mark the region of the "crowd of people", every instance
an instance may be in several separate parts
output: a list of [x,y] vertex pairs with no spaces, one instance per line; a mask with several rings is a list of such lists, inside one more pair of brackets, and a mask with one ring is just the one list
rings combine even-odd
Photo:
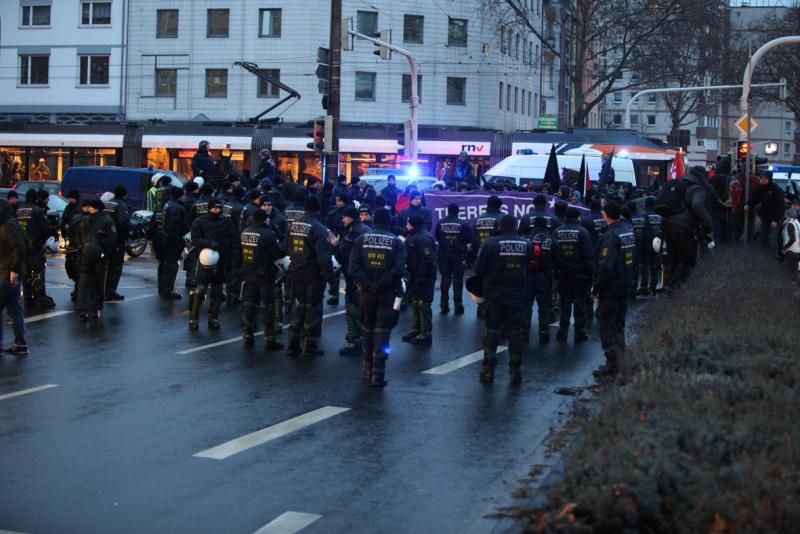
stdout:
[[[0,164],[0,187],[12,187],[17,183],[25,179],[25,169],[22,163],[17,159],[13,159],[9,156],[5,156]],[[44,158],[39,158],[38,161],[31,163],[28,175],[31,180],[51,180],[51,173]]]
[[[780,234],[776,249],[796,273],[800,249],[799,196],[787,195],[773,184],[769,172],[761,172],[749,203],[742,206],[741,178],[726,160],[720,160],[712,177],[701,166],[655,190],[610,182],[583,194],[566,183],[553,192],[546,184],[532,200],[532,209],[520,220],[505,213],[501,194],[510,184],[483,185],[494,190],[476,221],[464,221],[462,207],[453,203],[435,225],[422,191],[398,189],[392,176],[380,192],[355,177],[349,184],[343,175],[325,183],[309,175],[302,184],[282,180],[268,151],[262,152],[259,173],[251,179],[234,176],[216,184],[202,178],[208,166],[200,146],[196,177],[181,188],[173,187],[169,177],[155,173],[145,204],[153,213],[148,232],[158,264],[158,294],[168,300],[183,298],[174,286],[182,261],[189,297],[189,329],[196,332],[207,299],[207,329],[219,331],[221,305],[240,306],[244,346],[253,347],[257,331],[263,330],[266,351],[285,350],[292,355],[322,356],[319,344],[326,287],[329,305],[339,304],[342,278],[347,326],[340,355],[363,358],[363,378],[376,388],[385,386],[391,333],[403,308],[411,306],[411,327],[400,339],[419,348],[432,345],[435,283],[440,278],[439,313],[464,315],[464,286],[478,305],[477,319],[485,322],[484,357],[479,380],[493,382],[498,344],[508,338],[510,383],[520,383],[523,351],[530,340],[534,304],[537,308],[539,344],[550,343],[549,324],[558,321],[557,342],[568,342],[571,327],[575,344],[587,341],[587,324],[597,318],[606,363],[597,374],[613,373],[625,349],[625,320],[629,300],[675,289],[688,278],[700,252],[742,236],[747,220],[762,246],[771,247],[771,235]],[[131,221],[124,188],[119,186],[99,199],[81,199],[78,191],[67,192],[68,204],[58,230],[66,244],[66,273],[76,284],[71,296],[82,321],[100,318],[104,301],[125,299],[117,292]],[[44,215],[48,192],[31,190],[21,205],[13,192],[0,203],[0,308],[9,308],[16,342],[5,352],[27,354],[19,285],[27,303],[47,310],[55,304],[46,294],[44,248],[57,234]],[[285,344],[279,340],[285,320],[290,323]],[[465,184],[451,183],[444,186],[456,190]]]

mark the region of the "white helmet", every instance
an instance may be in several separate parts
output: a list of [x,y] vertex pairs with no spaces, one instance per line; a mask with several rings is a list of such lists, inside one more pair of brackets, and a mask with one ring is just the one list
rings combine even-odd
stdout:
[[45,249],[52,253],[56,253],[58,251],[59,245],[58,241],[55,237],[51,236],[47,240],[44,245]]
[[115,197],[114,193],[110,192],[105,192],[100,196],[100,200],[105,204],[114,199]]
[[165,174],[161,173],[156,173],[151,177],[151,182],[152,186],[157,186],[158,183],[160,179],[166,176]]
[[657,254],[661,253],[662,243],[662,239],[659,237],[654,237],[652,245],[654,250]]
[[205,184],[205,180],[201,177],[197,176],[199,177],[194,177],[192,181],[197,184],[197,187],[200,188]]
[[470,299],[474,302],[478,304],[482,304],[486,301],[484,297],[479,297],[473,294],[468,292],[468,295]]
[[206,248],[201,251],[199,255],[199,262],[201,266],[206,267],[212,267],[216,266],[219,260],[219,253],[212,249]]
[[333,270],[335,272],[340,270],[342,266],[341,265],[334,256],[331,257]]
[[432,184],[432,189],[434,189],[437,187],[441,187],[442,189],[446,189],[446,184],[445,182],[441,180],[438,180]]
[[355,200],[353,200],[354,207],[357,209],[359,209],[361,204],[359,201]]
[[193,246],[192,241],[191,232],[187,232],[183,237],[184,242],[186,246],[186,247],[190,248]]

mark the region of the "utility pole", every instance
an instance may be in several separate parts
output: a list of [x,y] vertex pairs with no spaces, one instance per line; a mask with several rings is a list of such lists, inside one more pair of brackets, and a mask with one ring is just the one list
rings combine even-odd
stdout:
[[340,123],[341,62],[342,40],[342,0],[331,0],[331,11],[329,49],[330,53],[329,75],[328,114],[332,117],[331,140],[331,151],[325,156],[325,168],[324,179],[336,181],[339,173]]

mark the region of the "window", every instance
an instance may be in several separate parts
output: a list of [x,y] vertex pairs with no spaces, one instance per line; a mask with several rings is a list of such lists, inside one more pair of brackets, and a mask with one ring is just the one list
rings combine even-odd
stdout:
[[468,38],[467,27],[467,19],[460,19],[448,18],[448,46],[455,47],[466,47]]
[[404,15],[404,24],[403,39],[404,43],[423,44],[424,30],[424,17],[416,15]]
[[511,94],[512,88],[510,84],[507,84],[506,99],[506,111],[511,111],[511,100],[512,102]]
[[503,82],[499,82],[499,109],[503,111],[504,90],[504,84]]
[[156,97],[172,97],[176,96],[177,82],[177,69],[156,69]]
[[[257,96],[260,98],[278,98],[280,89],[278,86],[263,79],[259,78],[258,83],[258,89]],[[280,82],[280,69],[261,69],[261,72],[265,74],[274,80]]]
[[514,89],[514,112],[517,113],[518,111],[518,94],[519,90],[516,86]]
[[520,35],[516,33],[515,40],[515,57],[518,61],[520,58]]
[[227,83],[228,73],[227,69],[206,69],[206,97],[213,98],[227,98]]
[[501,26],[500,37],[500,50],[501,54],[505,54],[506,52],[505,30],[505,28]]
[[656,104],[657,96],[657,95],[652,93],[648,95],[648,104]]
[[259,16],[260,21],[259,32],[259,37],[276,38],[281,37],[281,31],[282,9],[259,9]]
[[[411,74],[403,74],[402,76],[401,101],[405,103],[410,102],[411,98]],[[417,91],[420,104],[422,101],[421,94],[422,96],[422,76],[417,74]]]
[[620,104],[622,101],[622,93],[620,92],[615,92],[613,95],[613,102],[616,104]]
[[620,114],[614,114],[613,117],[613,124],[616,125],[621,125],[622,123],[622,115]]
[[87,55],[80,55],[80,66],[79,85],[108,85],[109,81],[109,55],[97,55],[93,56]]
[[791,154],[791,143],[784,143],[783,146],[784,158],[788,158]]
[[27,5],[22,7],[22,19],[21,26],[25,27],[36,26],[50,26],[50,15],[51,5]]
[[49,81],[49,55],[20,55],[20,85],[47,85]]
[[791,134],[792,132],[792,122],[790,121],[785,121],[784,124],[784,132],[787,134]]
[[526,104],[526,90],[522,88],[521,93],[521,103],[520,110],[523,115],[525,114]]
[[447,77],[447,105],[465,105],[466,103],[465,93],[466,85],[466,78],[454,77]]
[[177,38],[178,34],[179,10],[157,10],[157,27],[156,38]]
[[631,126],[637,126],[639,123],[639,115],[635,114],[632,114],[630,117],[630,122]]
[[363,101],[374,101],[376,98],[376,73],[372,72],[355,72],[355,99]]
[[81,18],[81,25],[111,25],[111,2],[99,2],[83,0],[81,4],[82,13]]
[[357,11],[356,30],[359,33],[369,36],[375,36],[378,32],[378,13],[370,11]]
[[207,12],[207,38],[227,38],[229,35],[229,9],[209,9]]
[[[528,116],[532,116],[532,95],[530,91],[528,93]],[[538,94],[537,97],[538,99]]]
[[647,115],[647,124],[651,126],[652,126],[656,124],[656,115]]

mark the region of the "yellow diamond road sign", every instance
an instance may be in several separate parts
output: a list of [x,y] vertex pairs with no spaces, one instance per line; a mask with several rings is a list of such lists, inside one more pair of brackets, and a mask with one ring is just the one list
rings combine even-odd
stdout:
[[[747,133],[748,122],[748,118],[746,114],[739,119],[736,123],[737,128],[743,133]],[[758,128],[758,123],[754,119],[750,119],[750,130],[752,131]]]

